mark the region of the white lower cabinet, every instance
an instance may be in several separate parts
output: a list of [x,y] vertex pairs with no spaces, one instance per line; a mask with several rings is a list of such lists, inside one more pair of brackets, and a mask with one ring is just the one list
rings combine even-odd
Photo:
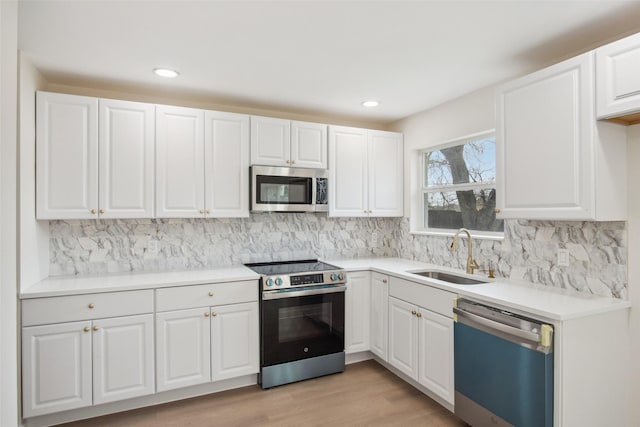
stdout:
[[213,307],[211,313],[211,376],[213,381],[221,380],[245,375],[254,374],[259,371],[259,311],[257,302],[247,303]]
[[370,350],[370,291],[371,273],[367,271],[361,271],[359,272],[348,272],[347,279],[345,297],[345,349],[346,353],[352,353]]
[[391,277],[389,295],[389,363],[403,373],[419,383],[449,404],[454,405],[454,344],[452,310],[455,294],[413,282]]
[[416,316],[416,306],[390,296],[389,301],[389,363],[402,372],[413,379],[417,380],[418,372],[418,342],[419,338],[418,329],[418,324]]
[[454,404],[454,352],[453,319],[419,308],[417,312],[422,315],[418,317],[419,325],[419,355],[418,382],[426,387],[449,403]]
[[166,312],[156,314],[156,350],[157,368],[156,375],[158,392],[209,382],[211,378],[210,349],[210,324],[209,315],[210,311],[208,307]]
[[388,315],[389,277],[376,272],[371,272],[370,318],[369,324],[370,332],[370,351],[384,361],[388,361]]
[[85,321],[23,328],[22,336],[23,392],[23,416],[28,417],[88,406],[92,405],[91,342],[91,321]]
[[158,392],[200,384],[254,374],[259,371],[259,322],[258,285],[256,281],[239,281],[157,289],[156,294],[156,345],[157,370],[156,375]]
[[155,393],[154,376],[153,314],[144,315],[107,319],[94,320],[92,329],[93,333],[93,404],[100,404]]
[[23,413],[25,418],[145,395],[154,393],[153,318],[151,314],[88,321],[23,327]]
[[219,380],[257,373],[259,368],[258,302],[247,303],[172,311],[156,314],[157,334],[157,376],[158,392]]

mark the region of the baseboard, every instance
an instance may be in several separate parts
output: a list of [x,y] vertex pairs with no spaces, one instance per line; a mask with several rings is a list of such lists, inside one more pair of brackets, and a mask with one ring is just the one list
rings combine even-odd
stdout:
[[373,359],[374,357],[373,353],[369,351],[361,351],[363,352],[348,353],[345,358],[345,362],[348,366],[348,364],[356,363],[364,361]]
[[219,392],[257,384],[257,375],[253,374],[236,378],[167,391],[131,399],[51,414],[34,417],[23,420],[24,426],[29,427],[42,427],[91,418],[170,402]]

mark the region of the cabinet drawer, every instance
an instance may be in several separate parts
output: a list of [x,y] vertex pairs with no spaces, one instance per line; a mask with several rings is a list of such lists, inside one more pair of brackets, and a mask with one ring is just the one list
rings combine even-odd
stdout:
[[452,318],[452,314],[453,301],[457,294],[430,287],[430,286],[393,277],[390,278],[389,295],[422,307],[426,309],[443,315]]
[[158,312],[171,310],[220,305],[257,301],[258,299],[258,281],[239,281],[237,282],[229,282],[164,288],[156,290],[156,309]]
[[22,301],[22,322],[24,326],[58,323],[138,314],[153,313],[153,290],[134,291],[102,293],[28,299]]

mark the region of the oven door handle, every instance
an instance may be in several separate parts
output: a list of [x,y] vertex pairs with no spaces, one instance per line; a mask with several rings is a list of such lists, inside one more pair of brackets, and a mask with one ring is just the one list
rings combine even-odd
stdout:
[[290,291],[262,292],[262,300],[271,300],[287,298],[317,295],[333,293],[344,292],[346,291],[346,285],[339,285],[337,286],[329,287],[325,288],[313,289]]

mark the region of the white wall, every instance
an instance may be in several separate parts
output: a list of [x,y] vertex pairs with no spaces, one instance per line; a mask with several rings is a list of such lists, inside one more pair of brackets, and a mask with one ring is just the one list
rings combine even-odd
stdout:
[[18,378],[19,374],[17,352],[17,249],[16,238],[17,232],[16,203],[17,131],[17,71],[18,67],[17,56],[17,1],[0,1],[0,176],[0,425],[4,427],[18,426]]
[[405,185],[404,201],[405,205],[405,216],[416,218],[416,213],[411,210],[411,200],[419,190],[419,163],[416,151],[437,145],[456,138],[495,128],[494,87],[487,87],[446,103],[434,108],[408,117],[392,124],[390,129],[404,133],[405,161],[404,179]]
[[[637,260],[640,254],[640,170],[638,166],[640,162],[640,125],[628,127],[627,156],[628,184],[628,260]],[[631,420],[636,420],[636,425],[640,424],[640,383],[640,262],[629,262],[628,269],[629,300],[633,303],[630,317],[631,359],[634,363],[628,379],[632,389],[630,398]]]
[[35,216],[35,103],[35,92],[47,86],[45,80],[28,59],[20,55],[20,113],[19,124],[20,128],[19,169],[19,227],[20,231],[19,248],[19,280],[21,289],[49,276],[49,221],[36,221]]

